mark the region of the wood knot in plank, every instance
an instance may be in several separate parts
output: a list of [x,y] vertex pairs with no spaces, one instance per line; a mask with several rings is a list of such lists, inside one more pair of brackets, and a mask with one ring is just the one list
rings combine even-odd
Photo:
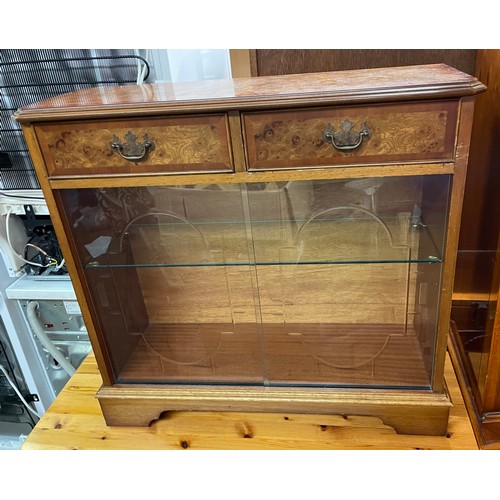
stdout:
[[253,438],[253,433],[251,428],[248,423],[244,422],[242,422],[241,425],[240,435],[244,438],[249,439]]

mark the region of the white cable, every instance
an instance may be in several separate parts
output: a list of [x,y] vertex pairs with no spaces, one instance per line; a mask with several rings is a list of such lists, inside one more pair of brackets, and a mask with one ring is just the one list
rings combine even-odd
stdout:
[[145,58],[146,61],[143,66],[142,70],[138,76],[137,83],[137,84],[142,85],[144,81],[145,74],[147,69],[147,64],[149,61],[149,57],[150,49],[146,49],[146,53]]
[[9,376],[8,372],[7,371],[4,366],[0,364],[0,371],[2,371],[5,376],[7,381],[11,386],[14,390],[25,406],[28,410],[38,418],[40,419],[41,415],[37,413],[34,409],[31,408],[29,404],[22,395],[14,383]]
[[[140,84],[140,79],[142,71],[141,70],[141,60],[139,59],[137,59],[137,73],[136,84]],[[140,50],[138,49],[134,49],[135,54],[138,56],[140,56]]]
[[141,79],[141,84],[142,82],[143,84],[146,72],[146,71],[148,68],[149,61],[150,55],[150,49],[146,49],[146,53],[145,57],[146,61],[144,65],[143,71]]
[[65,263],[65,259],[63,258],[60,264],[55,267],[55,271],[57,271],[61,269],[64,265]]
[[72,376],[76,371],[73,365],[66,359],[64,355],[52,342],[41,327],[37,318],[36,311],[39,306],[38,302],[34,301],[29,301],[27,307],[26,313],[27,319],[34,333],[40,341],[43,346],[50,354],[55,359],[68,375]]
[[6,236],[7,242],[12,251],[22,262],[39,267],[45,268],[49,266],[49,264],[45,265],[44,265],[24,259],[13,247],[11,243],[10,236],[9,222],[11,213],[12,213],[10,209],[9,210],[6,215],[5,226],[6,224]]

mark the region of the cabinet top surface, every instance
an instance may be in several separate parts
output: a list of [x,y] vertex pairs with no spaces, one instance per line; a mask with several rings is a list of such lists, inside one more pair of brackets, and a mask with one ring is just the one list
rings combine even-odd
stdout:
[[58,96],[22,108],[14,115],[18,121],[25,122],[85,118],[96,118],[102,116],[123,116],[170,113],[186,113],[235,109],[257,109],[261,108],[331,104],[373,102],[435,98],[457,97],[476,94],[485,90],[485,86],[474,77],[443,64],[425,65],[316,73],[218,80],[87,88]]

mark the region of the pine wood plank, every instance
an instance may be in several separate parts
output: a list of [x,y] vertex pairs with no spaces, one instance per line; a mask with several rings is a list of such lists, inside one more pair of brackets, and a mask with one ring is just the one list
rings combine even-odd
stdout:
[[107,427],[103,418],[95,394],[102,381],[92,352],[60,394],[23,444],[22,450],[89,449],[131,449],[189,449],[262,450],[267,449],[392,450],[426,449],[455,450],[478,449],[451,362],[447,356],[446,365],[446,380],[454,405],[451,411],[447,437],[398,435],[393,429],[374,417],[269,413],[201,412],[171,412],[147,428],[125,427]]

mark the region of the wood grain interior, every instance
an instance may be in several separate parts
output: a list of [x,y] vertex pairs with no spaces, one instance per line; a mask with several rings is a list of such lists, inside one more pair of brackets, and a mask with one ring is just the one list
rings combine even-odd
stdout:
[[[306,323],[313,317],[321,322],[358,323],[375,322],[399,324],[405,322],[407,307],[411,310],[415,295],[414,282],[418,267],[405,264],[369,264],[365,265],[324,265],[302,266],[293,269],[289,266],[242,266],[226,269],[221,267],[205,268],[180,268],[140,269],[138,275],[148,315],[151,322],[200,323],[240,323],[262,321],[272,323],[286,321]],[[258,280],[259,290],[255,289],[254,280]],[[317,286],[320,278],[323,285]],[[366,284],[367,277],[371,283]]]
[[[429,379],[414,332],[403,333],[405,325],[299,324],[265,324],[261,326],[254,324],[205,324],[197,323],[192,325],[152,324],[146,329],[119,376],[118,383],[213,383],[261,385],[265,383],[299,385],[303,384],[341,386],[428,387]],[[265,344],[265,352],[260,348]]]

